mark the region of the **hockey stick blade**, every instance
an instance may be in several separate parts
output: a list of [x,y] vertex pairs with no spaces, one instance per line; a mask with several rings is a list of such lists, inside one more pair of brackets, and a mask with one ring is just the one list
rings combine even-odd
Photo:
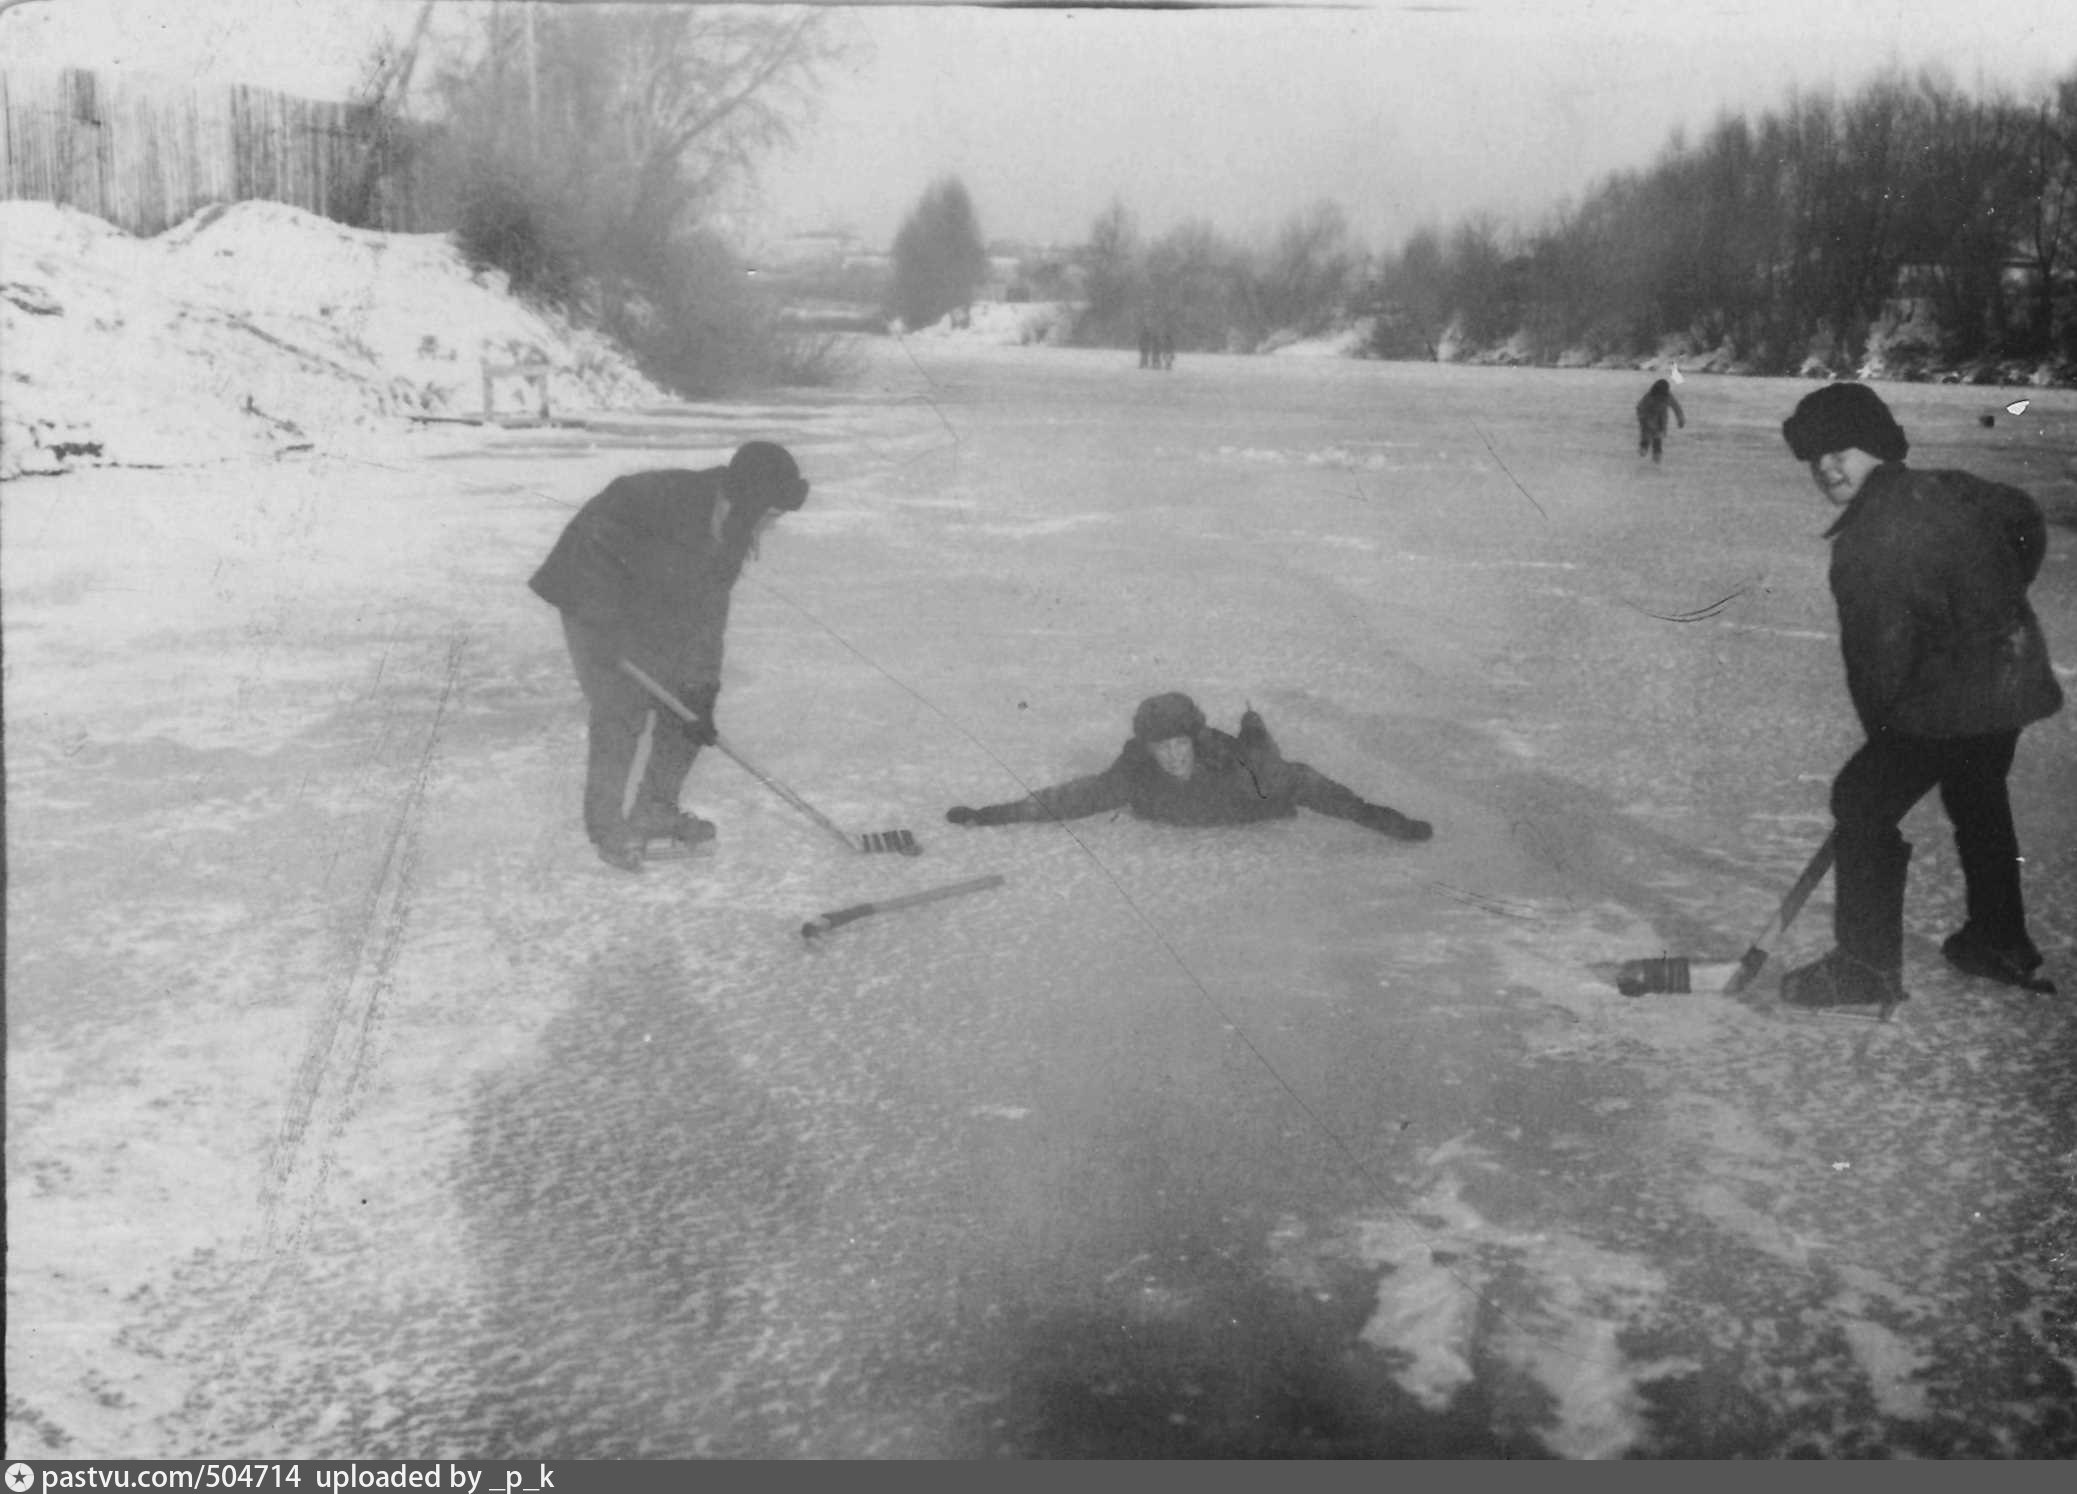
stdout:
[[[761,784],[848,847],[865,853],[892,852],[910,856],[921,855],[922,848],[908,830],[881,831],[854,837],[798,795],[741,756],[715,734],[713,745]],[[687,725],[707,725],[669,690],[632,661],[622,659],[618,668]]]

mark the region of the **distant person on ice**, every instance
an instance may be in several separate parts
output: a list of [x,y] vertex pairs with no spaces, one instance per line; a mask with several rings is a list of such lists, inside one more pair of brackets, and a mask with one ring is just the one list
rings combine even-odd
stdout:
[[2033,976],[2044,960],[2026,931],[2018,843],[2006,784],[2021,728],[2054,714],[2064,701],[2026,592],[2043,563],[2046,535],[2042,511],[2028,493],[1958,471],[1908,470],[1906,437],[1879,396],[1864,384],[1829,384],[1802,400],[1782,429],[1789,446],[1840,513],[1826,532],[1848,692],[1867,738],[1831,785],[1831,810],[1836,827],[1835,950],[1783,978],[1783,999],[1806,1006],[1901,1002],[1903,906],[1910,847],[1897,830],[1906,813],[1935,786],[1950,820],[1966,885],[1967,922],[1942,945],[1947,962],[1969,974],[2033,989],[2054,988]]
[[1133,734],[1112,764],[1103,771],[1035,791],[1025,799],[978,808],[955,806],[945,816],[951,823],[966,826],[1073,819],[1127,807],[1139,818],[1180,825],[1228,825],[1294,816],[1300,807],[1351,821],[1399,840],[1424,841],[1432,836],[1432,826],[1367,801],[1308,765],[1285,760],[1259,714],[1250,709],[1242,715],[1238,737],[1207,726],[1204,715],[1187,694],[1167,693],[1143,700],[1133,718]]
[[1635,406],[1639,430],[1639,456],[1649,453],[1655,463],[1660,461],[1669,410],[1683,430],[1685,423],[1684,413],[1667,380],[1663,378],[1655,381]]
[[[652,471],[620,476],[578,510],[529,585],[561,612],[564,635],[590,715],[583,811],[585,829],[603,861],[621,870],[640,871],[647,842],[664,839],[684,848],[712,837],[713,824],[679,810],[678,795],[701,746],[712,744],[731,589],[763,532],[778,514],[801,509],[809,489],[791,455],[780,445],[759,441],[742,445],[725,468]],[[672,690],[700,718],[697,727],[660,711],[643,687],[618,667],[626,659]],[[632,813],[622,814],[645,728],[649,734],[648,762],[635,786]]]

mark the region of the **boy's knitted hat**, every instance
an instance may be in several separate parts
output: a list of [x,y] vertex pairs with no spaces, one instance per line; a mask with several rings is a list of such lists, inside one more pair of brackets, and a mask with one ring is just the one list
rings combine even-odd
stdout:
[[1825,385],[1800,401],[1791,417],[1783,425],[1784,436],[1798,461],[1809,462],[1827,453],[1857,448],[1886,461],[1902,462],[1908,451],[1908,439],[1880,397],[1865,384],[1849,382]]
[[1206,725],[1206,718],[1189,696],[1178,692],[1171,692],[1147,698],[1137,708],[1133,721],[1133,735],[1140,741],[1150,743],[1177,737],[1193,737]]

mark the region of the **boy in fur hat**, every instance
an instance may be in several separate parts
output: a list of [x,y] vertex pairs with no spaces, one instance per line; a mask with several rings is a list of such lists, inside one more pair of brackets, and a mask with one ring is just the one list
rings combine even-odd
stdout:
[[1285,760],[1257,712],[1245,710],[1237,737],[1207,726],[1202,710],[1184,693],[1168,693],[1144,699],[1134,715],[1133,734],[1112,764],[1101,772],[1037,790],[1023,800],[976,808],[956,806],[947,812],[948,822],[965,826],[1073,819],[1126,807],[1143,819],[1183,825],[1224,825],[1292,817],[1302,807],[1351,821],[1400,840],[1423,841],[1432,837],[1432,826],[1370,802],[1306,764]]
[[1867,738],[1832,783],[1831,808],[1836,827],[1835,950],[1783,977],[1783,1000],[1806,1006],[1876,1004],[1887,1010],[1906,998],[1901,983],[1903,902],[1910,848],[1897,829],[1908,810],[1935,786],[1952,825],[1966,885],[1967,922],[1942,945],[1947,961],[1966,973],[2033,990],[2054,990],[2035,974],[2044,961],[2027,931],[2007,778],[2022,728],[2059,710],[2063,698],[2026,592],[2042,565],[2047,540],[2042,511],[2026,492],[1957,471],[1913,471],[1904,465],[1909,442],[1881,398],[1865,384],[1824,386],[1801,401],[1783,429],[1787,443],[1840,514],[1826,532],[1848,691]]

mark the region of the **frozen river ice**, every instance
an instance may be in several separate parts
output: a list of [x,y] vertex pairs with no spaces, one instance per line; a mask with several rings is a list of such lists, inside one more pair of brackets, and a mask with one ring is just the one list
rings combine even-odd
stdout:
[[[75,474],[6,488],[8,1453],[26,1457],[2077,1454],[2077,1025],[2070,999],[2029,999],[1945,972],[1936,944],[1960,920],[1960,875],[1936,805],[1914,811],[1906,1006],[1889,1025],[1717,997],[1621,998],[1594,966],[1642,954],[1736,955],[1824,834],[1826,783],[1854,744],[1824,581],[1823,505],[1777,433],[1802,383],[1693,378],[1661,468],[1633,455],[1635,375],[1187,356],[1162,376],[1120,354],[883,344],[856,388],[756,406],[696,406],[475,442],[401,433],[387,458]],[[720,722],[733,747],[850,828],[915,830],[923,857],[850,856],[718,753],[701,758],[685,799],[721,827],[705,857],[628,880],[593,859],[576,819],[584,724],[553,615],[523,584],[575,506],[623,470],[716,462],[750,436],[786,441],[816,486],[738,588]],[[1182,830],[1122,818],[960,831],[941,816],[1107,762],[1142,695],[1184,688],[1225,728],[1252,702],[1293,756],[1438,828],[1414,846],[1311,815],[1243,830]],[[2029,487],[2059,519],[2034,596],[2066,684],[2077,661],[2077,395],[2055,390],[1984,428],[2015,391],[1886,386],[1921,466],[1956,465]],[[2013,779],[2036,935],[2066,993],[2077,985],[2077,710],[2027,731]],[[807,945],[798,930],[815,912],[991,873],[1004,887],[864,921]],[[1785,961],[1825,946],[1825,893],[1786,940]]]

